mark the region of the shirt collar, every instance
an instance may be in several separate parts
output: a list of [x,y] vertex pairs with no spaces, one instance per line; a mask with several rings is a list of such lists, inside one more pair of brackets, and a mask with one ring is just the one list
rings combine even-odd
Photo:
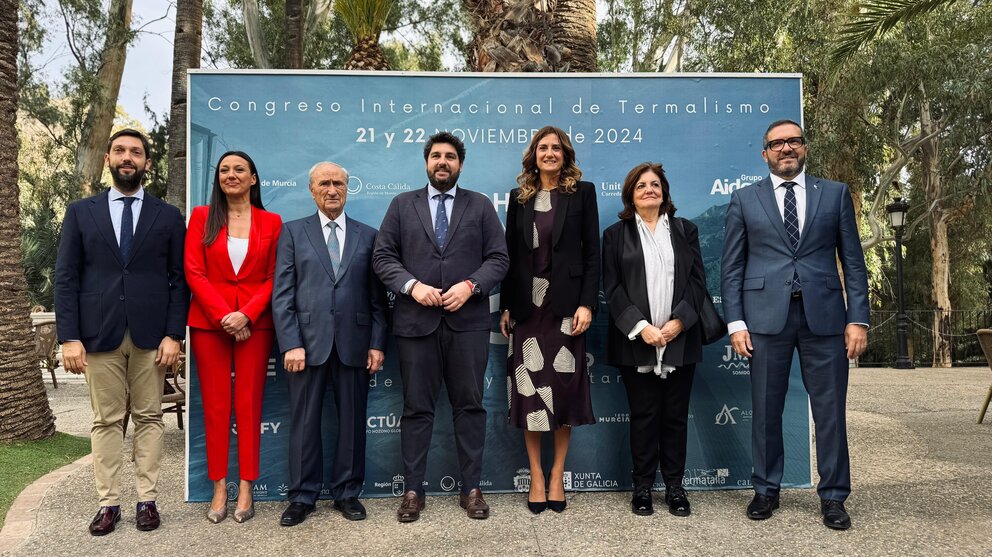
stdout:
[[774,174],[770,174],[769,176],[772,182],[773,188],[777,188],[781,186],[784,182],[790,181],[795,183],[799,188],[805,189],[806,184],[805,175],[805,169],[803,169],[797,176],[790,180],[787,180],[778,176]]
[[[667,214],[662,214],[659,220],[663,225],[665,229],[670,230],[670,222],[669,218]],[[635,211],[634,215],[636,224],[640,227],[643,226],[647,226],[641,216]]]
[[428,195],[429,199],[434,200],[434,197],[442,193],[445,193],[452,196],[452,199],[456,194],[458,186],[456,185],[454,186],[446,192],[442,192],[437,189],[429,183],[427,187],[428,191]]
[[110,201],[115,201],[122,198],[127,197],[132,197],[143,202],[144,192],[143,186],[139,186],[139,188],[137,192],[130,196],[124,194],[115,188],[112,185],[109,189],[108,196]]
[[[318,210],[318,216],[322,228],[327,227],[328,223],[332,221],[329,217],[325,215],[322,211]],[[346,215],[343,210],[342,212],[337,218],[332,220],[341,228],[344,229],[346,219]]]

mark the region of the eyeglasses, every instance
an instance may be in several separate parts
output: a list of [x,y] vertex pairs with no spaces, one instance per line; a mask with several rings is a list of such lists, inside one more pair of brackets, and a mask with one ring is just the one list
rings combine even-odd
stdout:
[[780,139],[769,141],[764,148],[777,152],[782,150],[787,143],[791,149],[798,149],[806,144],[806,141],[804,137],[793,137],[786,139]]

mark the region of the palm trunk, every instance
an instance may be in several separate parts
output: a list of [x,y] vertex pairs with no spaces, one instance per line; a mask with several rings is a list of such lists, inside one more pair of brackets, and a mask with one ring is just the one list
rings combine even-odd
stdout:
[[0,441],[43,439],[55,434],[54,418],[51,412],[38,361],[33,354],[34,344],[28,305],[27,288],[22,265],[20,240],[21,235],[17,155],[18,145],[16,126],[17,98],[18,0],[0,0]]
[[287,51],[286,68],[298,69],[303,67],[303,45],[304,13],[302,0],[287,0],[285,7],[285,32],[287,39]]
[[199,67],[202,32],[202,0],[179,0],[177,4],[173,63],[171,103],[169,125],[169,142],[168,183],[166,201],[179,208],[185,215],[186,201],[186,165],[187,153],[186,149],[187,89],[188,84],[187,69]]
[[552,25],[553,42],[562,53],[562,58],[567,64],[567,68],[563,71],[576,72],[595,72],[597,68],[596,29],[596,0],[558,0]]
[[243,14],[248,42],[254,59],[256,68],[261,69],[266,69],[271,68],[263,38],[259,17],[259,12],[257,0],[244,0],[243,5]]
[[112,130],[126,57],[126,46],[130,42],[131,32],[132,0],[113,0],[110,7],[107,36],[101,54],[101,63],[97,73],[98,89],[83,126],[79,144],[76,151],[76,171],[81,183],[84,195],[93,194],[99,184],[103,169],[103,157],[106,151],[106,145]]

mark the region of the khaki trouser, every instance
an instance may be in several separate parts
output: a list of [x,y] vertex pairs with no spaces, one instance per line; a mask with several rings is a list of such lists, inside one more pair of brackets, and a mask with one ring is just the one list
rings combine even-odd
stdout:
[[114,506],[120,503],[119,473],[122,457],[124,432],[123,425],[129,395],[131,417],[134,427],[133,443],[138,502],[156,501],[164,425],[161,404],[164,382],[165,368],[155,364],[157,350],[146,350],[135,347],[127,330],[119,348],[108,352],[88,353],[86,359],[88,364],[85,374],[94,415],[91,436],[95,481],[101,506]]

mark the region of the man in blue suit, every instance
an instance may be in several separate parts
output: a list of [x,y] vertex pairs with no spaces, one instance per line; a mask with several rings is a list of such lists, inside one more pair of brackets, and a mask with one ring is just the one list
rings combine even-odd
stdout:
[[393,331],[397,338],[404,398],[401,433],[401,446],[406,490],[396,516],[400,522],[416,522],[425,506],[424,481],[435,415],[435,407],[442,383],[446,386],[453,413],[454,432],[462,483],[459,502],[471,519],[487,519],[490,510],[479,487],[487,423],[483,397],[491,327],[489,293],[504,278],[509,264],[504,231],[490,199],[457,184],[465,158],[465,147],[461,140],[447,131],[430,136],[423,150],[429,184],[425,187],[395,196],[385,214],[373,256],[373,267],[387,288],[396,293],[393,315]]
[[288,497],[290,504],[279,521],[284,526],[298,525],[313,511],[323,484],[323,466],[321,429],[323,398],[328,381],[333,387],[338,425],[338,439],[329,487],[335,508],[348,520],[365,520],[367,512],[358,497],[362,490],[365,475],[366,417],[369,377],[382,367],[386,342],[386,292],[370,266],[377,230],[344,214],[349,173],[339,165],[324,161],[311,168],[308,186],[319,211],[313,215],[284,224],[278,243],[272,309],[277,339],[288,375],[291,415],[289,462],[290,482]]
[[[869,317],[866,268],[848,185],[804,174],[807,147],[802,128],[792,120],[773,121],[764,135],[762,154],[771,172],[769,177],[733,193],[727,213],[722,263],[722,302],[734,352],[750,359],[753,409],[752,436],[754,497],[746,510],[749,519],[767,520],[779,505],[779,493],[784,465],[782,416],[794,350],[798,349],[803,380],[809,394],[816,435],[817,463],[820,480],[817,488],[824,525],[834,529],[848,529],[851,523],[843,503],[850,493],[850,472],[846,428],[846,399],[848,380],[848,360],[859,356],[866,348]],[[843,284],[837,270],[838,258],[843,270]]]
[[124,419],[129,403],[134,425],[134,455],[138,498],[136,524],[139,531],[154,530],[161,524],[156,502],[163,429],[161,402],[166,367],[176,364],[185,332],[189,295],[183,272],[184,221],[178,209],[148,194],[142,187],[143,174],[150,169],[149,142],[140,132],[126,128],[111,135],[104,158],[113,180],[112,189],[73,203],[66,210],[56,264],[55,295],[58,340],[62,345],[64,368],[71,373],[85,373],[94,416],[91,434],[94,473],[101,506],[89,527],[92,536],[109,534],[121,518],[119,478],[124,431]]

